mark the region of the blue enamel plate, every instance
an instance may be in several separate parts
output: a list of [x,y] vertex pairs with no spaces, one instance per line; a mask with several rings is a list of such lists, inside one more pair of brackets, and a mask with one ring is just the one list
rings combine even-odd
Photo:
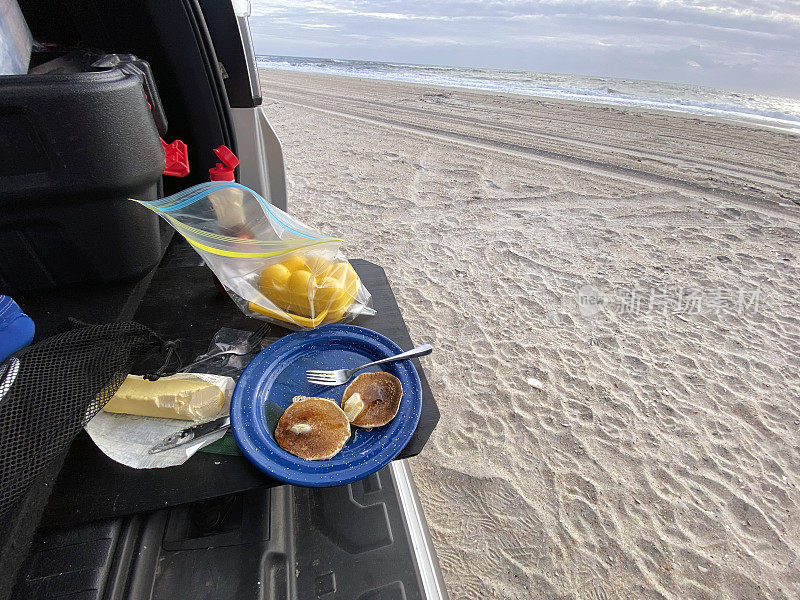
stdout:
[[307,383],[305,372],[311,369],[331,370],[354,367],[400,353],[402,349],[389,339],[369,329],[347,325],[329,325],[318,329],[299,332],[285,336],[258,354],[242,373],[233,393],[230,410],[232,431],[242,452],[261,470],[275,478],[291,484],[314,487],[342,485],[358,480],[382,468],[401,452],[415,431],[420,417],[422,400],[419,376],[410,360],[399,361],[370,368],[363,372],[384,370],[398,377],[402,385],[403,395],[396,417],[388,424],[369,431],[352,426],[353,435],[338,454],[328,461],[306,461],[281,449],[274,440],[273,434],[279,418],[296,395],[332,398],[339,404],[347,384],[331,388]]

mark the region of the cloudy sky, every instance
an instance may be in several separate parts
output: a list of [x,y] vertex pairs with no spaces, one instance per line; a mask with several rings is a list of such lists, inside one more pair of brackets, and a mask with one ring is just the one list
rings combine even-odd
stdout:
[[800,98],[800,1],[796,0],[437,0],[411,1],[389,0],[252,0],[251,26],[256,53],[499,68],[686,82]]

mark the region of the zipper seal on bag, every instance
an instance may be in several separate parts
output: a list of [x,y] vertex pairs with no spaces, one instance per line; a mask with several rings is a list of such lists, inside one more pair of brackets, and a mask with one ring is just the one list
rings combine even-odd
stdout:
[[[274,221],[286,230],[301,237],[314,238],[323,237],[318,233],[304,226],[288,215],[286,215],[290,220],[295,222],[293,226],[284,222],[282,218],[275,214],[272,206],[256,192],[247,187],[237,183],[229,182],[207,182],[193,187],[176,194],[178,198],[171,196],[165,199],[146,201],[134,200],[159,212],[168,213],[188,206],[204,198],[215,191],[230,188],[242,189],[252,193],[262,207]],[[297,231],[296,226],[306,230],[308,232]],[[181,198],[184,193],[189,196]],[[172,199],[173,203],[169,204]]]

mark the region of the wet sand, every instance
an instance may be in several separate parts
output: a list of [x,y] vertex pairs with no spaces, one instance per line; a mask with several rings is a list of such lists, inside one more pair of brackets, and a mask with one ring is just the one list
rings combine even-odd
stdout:
[[800,594],[800,269],[800,137],[725,121],[588,104],[283,71],[261,71],[265,110],[284,145],[291,212],[311,226],[346,239],[345,253],[383,265],[415,341],[433,343],[437,351],[423,361],[443,416],[424,453],[410,461],[451,598],[700,599],[797,598]]

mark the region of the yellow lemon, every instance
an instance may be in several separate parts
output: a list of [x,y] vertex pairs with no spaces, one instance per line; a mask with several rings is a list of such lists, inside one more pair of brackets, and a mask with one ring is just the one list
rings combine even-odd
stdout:
[[329,323],[333,323],[337,322],[343,318],[345,311],[346,313],[347,306],[334,310],[329,310],[322,322],[326,324]]
[[287,288],[294,294],[299,297],[308,297],[309,291],[309,284],[311,277],[311,273],[306,270],[296,270],[291,275],[288,281]]
[[297,254],[293,254],[287,258],[280,263],[287,268],[290,273],[293,273],[299,270],[307,270],[307,267],[301,256]]
[[323,257],[318,255],[305,255],[304,261],[311,273],[318,278],[325,275],[330,266],[330,262]]
[[342,292],[342,288],[339,282],[335,279],[331,277],[327,277],[317,284],[314,296],[314,302],[317,310],[323,310],[328,307],[337,300]]
[[278,288],[283,288],[286,286],[291,274],[290,270],[284,265],[279,263],[266,267],[261,274],[259,283],[259,287],[265,295],[271,290]]
[[344,279],[341,282],[342,287],[347,295],[355,298],[358,290],[359,277],[353,268],[349,263],[346,263]]
[[305,296],[302,301],[292,302],[286,309],[288,313],[305,317],[311,317],[313,308],[311,304]]
[[335,263],[337,264],[330,265],[324,274],[323,279],[327,277],[331,278],[335,280],[341,285],[343,285],[347,276],[347,271],[348,263]]

